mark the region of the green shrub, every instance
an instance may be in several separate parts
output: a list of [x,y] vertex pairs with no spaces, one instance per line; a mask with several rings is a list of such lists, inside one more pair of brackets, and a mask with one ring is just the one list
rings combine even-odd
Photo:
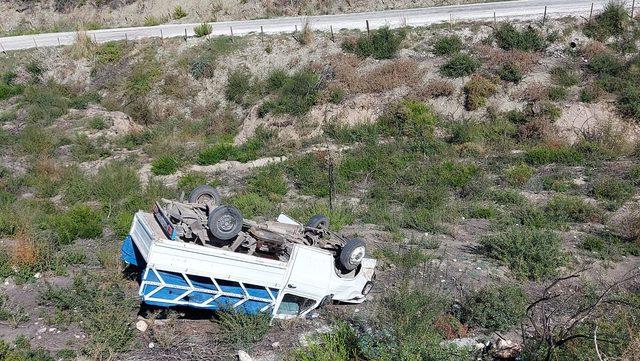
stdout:
[[57,241],[61,244],[69,244],[78,238],[94,238],[99,237],[102,233],[102,220],[100,214],[87,205],[77,204],[64,213],[53,217],[49,223],[49,227],[53,230],[57,237]]
[[150,15],[148,17],[147,15],[144,19],[143,25],[148,27],[152,26],[156,26],[160,25],[164,22],[168,20],[168,18],[160,18]]
[[387,135],[396,136],[418,137],[429,138],[433,137],[435,125],[438,121],[438,116],[426,103],[415,100],[407,99],[391,104],[379,118],[378,123],[381,127],[381,131]]
[[441,66],[440,71],[443,75],[449,77],[453,78],[457,78],[467,76],[473,74],[481,65],[480,61],[467,54],[460,53],[456,55],[451,59]]
[[68,88],[53,82],[47,82],[49,83],[32,85],[26,87],[20,104],[28,112],[27,119],[31,124],[36,124],[40,126],[45,126],[49,125],[57,118],[67,113],[70,105],[70,92]]
[[571,222],[585,223],[590,222],[600,222],[602,219],[602,211],[597,207],[585,202],[585,201],[578,197],[570,196],[556,195],[546,204],[545,211],[550,220],[562,223]]
[[237,148],[231,144],[223,142],[214,145],[200,152],[197,159],[197,163],[201,165],[211,165],[216,164],[223,160],[233,160],[237,158],[238,152]]
[[507,63],[501,67],[498,71],[499,76],[502,80],[518,84],[523,78],[523,73],[520,66],[516,64],[512,63]]
[[635,193],[635,187],[631,182],[614,177],[602,176],[595,180],[593,184],[592,193],[596,198],[606,200],[618,204],[622,203],[632,197]]
[[358,345],[358,340],[355,332],[347,323],[339,323],[336,329],[330,332],[317,335],[315,342],[311,342],[308,347],[303,347],[291,350],[289,357],[291,360],[306,361],[345,361],[357,359],[359,354]]
[[566,258],[561,248],[561,239],[551,231],[540,229],[530,229],[522,227],[508,229],[495,235],[481,237],[480,242],[486,255],[497,260],[508,267],[518,279],[540,280],[550,278],[556,274],[556,269],[566,263]]
[[580,80],[579,74],[577,74],[574,70],[567,66],[560,66],[552,69],[550,73],[551,73],[553,81],[557,84],[562,87],[570,87],[579,84]]
[[546,46],[545,41],[540,31],[530,26],[523,30],[519,30],[509,23],[507,23],[500,26],[495,33],[495,37],[499,47],[505,50],[510,50],[514,49],[524,51],[542,51]]
[[565,146],[554,148],[546,146],[539,146],[528,150],[525,154],[525,160],[528,164],[535,165],[543,165],[557,163],[572,165],[576,165],[581,164],[584,160],[584,155],[572,147]]
[[40,294],[41,302],[55,306],[57,317],[72,322],[77,323],[88,336],[89,341],[87,352],[95,357],[100,358],[110,357],[113,353],[128,351],[134,342],[135,330],[132,323],[135,318],[131,317],[133,311],[138,308],[138,302],[131,294],[119,277],[100,276],[84,272],[73,279],[73,284],[67,288],[51,287]]
[[22,85],[16,84],[13,82],[16,76],[16,72],[8,72],[4,73],[0,79],[0,100],[7,99],[20,94],[23,92],[24,88]]
[[605,76],[618,76],[624,69],[624,65],[620,59],[615,54],[607,52],[603,52],[592,56],[587,65],[588,70],[592,73],[602,77]]
[[563,87],[557,86],[553,86],[548,89],[548,96],[551,101],[557,101],[555,102],[566,100],[568,94],[567,90]]
[[629,117],[633,118],[637,121],[640,121],[640,86],[633,84],[628,84],[623,90],[618,97],[617,102],[617,106],[621,113]]
[[259,216],[268,216],[271,214],[274,207],[273,203],[269,200],[268,195],[260,193],[242,193],[234,196],[229,199],[229,203],[238,208],[244,217],[249,219]]
[[448,36],[442,36],[437,38],[433,45],[433,50],[436,55],[449,55],[457,53],[461,51],[463,47],[462,39],[457,35],[450,35]]
[[189,14],[179,5],[177,5],[173,10],[172,14],[172,18],[176,20],[181,19],[187,16]]
[[334,231],[339,231],[344,227],[353,224],[356,219],[356,214],[351,206],[343,205],[335,205],[331,211],[329,208],[327,202],[309,202],[306,204],[286,209],[286,213],[302,224],[306,224],[311,217],[320,214],[325,215],[329,220],[329,228]]
[[625,241],[615,236],[609,234],[597,235],[588,234],[582,238],[578,246],[581,249],[591,252],[592,255],[603,260],[610,260],[619,261],[624,256],[632,255],[636,256],[640,255],[640,243]]
[[591,85],[581,89],[579,95],[579,100],[584,103],[591,103],[597,101],[600,95],[600,90],[595,86]]
[[328,168],[327,162],[321,154],[310,154],[312,153],[290,159],[287,163],[286,169],[289,176],[294,185],[301,193],[306,194],[314,195],[318,197],[325,197],[329,195]]
[[198,25],[193,29],[196,37],[203,37],[208,35],[212,33],[212,27],[210,24],[206,23],[201,23],[203,24]]
[[510,166],[506,171],[505,176],[508,183],[512,186],[521,186],[525,184],[533,175],[535,173],[535,169],[526,164],[520,164]]
[[368,57],[370,56],[376,59],[389,59],[393,58],[400,47],[401,43],[405,36],[404,31],[391,31],[388,27],[384,27],[372,32],[370,37],[365,34],[361,35],[356,41],[346,41],[342,43],[342,49],[345,51],[354,53],[361,57]]
[[585,26],[583,31],[586,36],[603,41],[612,36],[620,36],[625,32],[630,20],[630,15],[625,7],[624,3],[611,1],[605,7],[602,13],[598,14],[595,19],[591,21]]
[[486,104],[487,97],[495,93],[497,89],[497,85],[489,79],[482,76],[473,76],[465,85],[463,89],[465,96],[465,109],[469,111],[477,110]]
[[218,318],[214,320],[219,329],[217,335],[225,344],[232,345],[233,349],[250,350],[253,345],[262,340],[269,330],[270,316],[265,313],[261,313],[254,315],[247,314],[233,310],[226,312],[220,312],[217,314]]
[[230,72],[227,79],[227,83],[225,87],[225,98],[229,101],[233,101],[239,104],[244,104],[244,99],[252,90],[252,75],[247,67],[242,66],[231,72]]
[[99,45],[96,49],[96,61],[101,64],[115,63],[121,59],[125,53],[126,49],[126,43],[121,41],[111,41]]
[[345,97],[346,93],[343,89],[337,88],[330,91],[329,96],[329,101],[334,104],[338,104],[342,102],[342,101]]
[[319,76],[315,73],[309,70],[302,70],[283,78],[278,77],[277,82],[272,78],[273,74],[269,76],[268,86],[276,95],[275,99],[264,103],[260,113],[264,114],[271,112],[278,114],[282,114],[301,115],[306,114],[317,101],[317,94],[321,84]]
[[525,312],[527,305],[527,297],[520,286],[513,284],[505,284],[494,286],[486,286],[470,295],[464,303],[463,312],[463,320],[475,325],[480,326],[489,330],[503,332],[507,331],[518,325],[520,320],[525,316]]
[[178,179],[177,186],[178,190],[184,191],[186,195],[187,194],[200,185],[207,184],[207,180],[204,174],[196,172],[187,172]]
[[283,167],[279,165],[270,165],[256,170],[247,180],[247,189],[251,192],[259,194],[263,194],[273,201],[280,201],[287,192],[289,190],[285,179]]
[[179,169],[180,163],[177,157],[173,155],[162,155],[152,161],[152,165],[151,170],[154,175],[167,175],[175,173]]

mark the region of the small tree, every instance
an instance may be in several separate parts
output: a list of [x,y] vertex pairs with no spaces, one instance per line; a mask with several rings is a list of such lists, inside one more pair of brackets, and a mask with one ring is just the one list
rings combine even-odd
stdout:
[[196,37],[203,37],[208,35],[212,33],[212,28],[211,24],[203,23],[193,28]]

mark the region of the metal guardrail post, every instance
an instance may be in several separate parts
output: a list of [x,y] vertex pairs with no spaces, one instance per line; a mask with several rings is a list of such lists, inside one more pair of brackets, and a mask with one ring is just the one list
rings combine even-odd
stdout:
[[335,42],[334,34],[332,25],[330,25],[331,38],[332,42]]
[[631,19],[633,20],[635,12],[635,0],[632,1],[631,14]]
[[162,41],[164,39],[163,35],[163,31],[161,27],[160,29],[161,39]]
[[594,5],[594,4],[592,1],[591,6],[589,18],[589,22],[590,21],[592,20]]
[[368,37],[370,37],[370,29],[369,20],[366,20],[366,28]]
[[32,37],[36,50],[38,48],[35,37]]
[[263,27],[261,24],[260,29],[260,35],[261,43],[265,42],[264,41],[264,34]]
[[547,13],[547,6],[545,6],[544,11],[544,13],[542,23],[544,25],[546,21]]

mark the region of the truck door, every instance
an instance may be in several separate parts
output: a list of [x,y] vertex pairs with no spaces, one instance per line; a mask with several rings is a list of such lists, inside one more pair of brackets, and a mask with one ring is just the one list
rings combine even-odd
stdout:
[[329,289],[330,276],[333,271],[333,256],[327,251],[311,247],[303,246],[296,246],[289,261],[294,263],[290,266],[288,278],[276,304],[276,317],[282,318],[286,318],[298,316],[303,316],[309,311],[317,307],[320,301],[326,296]]

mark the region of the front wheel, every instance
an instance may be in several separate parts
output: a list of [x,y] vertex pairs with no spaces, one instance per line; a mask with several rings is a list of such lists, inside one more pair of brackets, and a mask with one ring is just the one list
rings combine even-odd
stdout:
[[229,205],[226,205],[215,208],[209,215],[207,224],[212,235],[217,239],[225,241],[234,238],[241,231],[243,223],[243,216],[237,208]]
[[340,252],[339,259],[340,266],[347,270],[351,271],[357,267],[365,256],[366,252],[366,248],[365,241],[359,238],[355,238],[346,242],[346,243],[342,248]]

